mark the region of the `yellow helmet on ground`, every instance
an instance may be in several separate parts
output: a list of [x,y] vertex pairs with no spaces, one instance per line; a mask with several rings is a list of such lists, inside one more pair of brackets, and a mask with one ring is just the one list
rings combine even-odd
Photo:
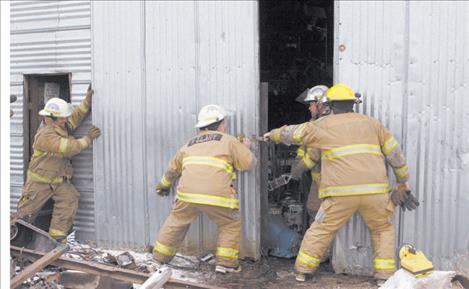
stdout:
[[348,86],[344,84],[337,84],[328,89],[325,95],[326,96],[328,101],[330,102],[339,101],[356,101],[358,100],[353,90]]

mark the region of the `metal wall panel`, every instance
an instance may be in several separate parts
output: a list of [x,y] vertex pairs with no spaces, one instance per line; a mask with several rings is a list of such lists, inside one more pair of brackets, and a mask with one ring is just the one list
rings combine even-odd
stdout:
[[103,132],[102,136],[97,140],[95,148],[95,160],[96,223],[98,245],[106,247],[135,247],[145,245],[147,238],[146,222],[148,222],[146,197],[147,193],[145,167],[146,162],[145,149],[146,130],[145,125],[145,88],[144,21],[144,2],[93,2],[92,30],[93,48],[93,82],[95,86],[95,109],[92,117]]
[[[402,144],[407,156],[411,173],[410,184],[421,203],[420,207],[414,212],[404,214],[402,226],[403,241],[414,244],[425,252],[438,269],[457,269],[462,272],[469,271],[469,227],[464,222],[464,212],[469,210],[469,196],[467,190],[469,171],[468,161],[469,157],[469,115],[466,108],[469,101],[462,96],[469,94],[469,66],[469,25],[465,20],[469,14],[469,3],[453,1],[420,1],[416,2],[378,1],[337,1],[335,5],[335,70],[334,81],[348,84],[363,94],[362,111],[382,121]],[[337,272],[371,274],[372,253],[368,231],[359,216],[355,216],[336,236],[333,264]]]
[[[94,118],[105,132],[98,142],[95,161],[97,166],[96,175],[98,241],[109,246],[138,247],[153,243],[162,224],[169,213],[174,195],[169,198],[156,197],[154,187],[164,172],[170,158],[196,131],[194,127],[198,111],[203,105],[214,102],[223,105],[232,113],[229,123],[231,133],[258,133],[258,105],[259,93],[257,19],[257,3],[249,1],[216,2],[212,1],[149,1],[112,3],[98,2],[93,4],[94,81],[99,107],[94,112]],[[239,178],[238,183],[244,220],[242,254],[254,257],[259,257],[260,231],[258,166],[255,171]],[[215,247],[215,227],[204,216],[193,223],[185,241],[185,252],[198,253]],[[116,23],[113,27],[105,23]]]
[[[11,6],[11,93],[18,95],[18,100],[11,105],[15,113],[11,121],[11,207],[14,211],[20,196],[24,178],[23,103],[23,74],[71,73],[71,97],[73,105],[78,105],[83,98],[87,87],[91,80],[91,64],[90,1],[12,1]],[[74,223],[80,240],[94,240],[95,236],[92,151],[88,150],[73,159],[75,173],[73,181],[81,194],[79,209]],[[82,137],[91,123],[90,116],[75,134]]]
[[409,34],[407,112],[406,141],[407,154],[411,165],[412,183],[422,204],[417,212],[404,216],[404,242],[413,242],[426,252],[438,267],[444,269],[457,269],[467,274],[469,270],[469,226],[465,222],[469,208],[469,110],[469,24],[467,20],[469,13],[469,3],[462,1],[428,1],[424,2],[409,2]]

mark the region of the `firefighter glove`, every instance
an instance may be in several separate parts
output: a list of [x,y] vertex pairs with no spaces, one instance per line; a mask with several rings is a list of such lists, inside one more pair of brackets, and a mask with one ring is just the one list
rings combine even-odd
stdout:
[[101,134],[101,133],[100,129],[94,126],[93,126],[88,130],[87,137],[88,137],[92,140],[93,140],[100,136]]
[[170,188],[157,188],[156,191],[157,194],[161,196],[168,196],[170,192]]
[[293,166],[291,170],[291,178],[296,181],[298,181],[302,178],[303,174],[306,170],[304,164],[303,166],[302,161],[299,165],[298,163]]
[[94,89],[93,91],[92,87],[90,83],[87,89],[86,96],[90,101],[92,96],[94,93]]
[[419,203],[417,199],[411,192],[412,191],[406,191],[405,194],[405,198],[403,203],[401,206],[404,210],[404,212],[406,208],[409,211],[411,211],[415,209],[419,206]]
[[397,184],[396,188],[391,195],[391,199],[396,206],[401,206],[405,212],[406,209],[410,211],[415,209],[419,206],[419,202],[411,192],[407,184]]

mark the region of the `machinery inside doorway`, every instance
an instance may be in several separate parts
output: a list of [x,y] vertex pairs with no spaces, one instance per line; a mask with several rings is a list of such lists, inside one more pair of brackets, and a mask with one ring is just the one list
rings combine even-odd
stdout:
[[[305,104],[297,101],[301,95],[305,96],[307,89],[320,84],[330,86],[332,82],[333,53],[334,1],[326,0],[285,0],[273,1],[264,0],[259,1],[260,57],[261,82],[268,84],[267,109],[263,108],[267,115],[267,126],[269,130],[288,124],[299,124],[310,120],[311,116]],[[300,181],[284,179],[287,184],[274,189],[268,189],[268,200],[263,201],[263,209],[268,215],[262,226],[263,253],[274,256],[290,258],[296,256],[301,237],[309,226],[310,220],[306,210],[306,202],[311,184],[311,173],[305,173]],[[298,146],[290,146],[269,144],[267,161],[268,173],[267,178],[271,181],[281,176],[290,174],[297,152]]]

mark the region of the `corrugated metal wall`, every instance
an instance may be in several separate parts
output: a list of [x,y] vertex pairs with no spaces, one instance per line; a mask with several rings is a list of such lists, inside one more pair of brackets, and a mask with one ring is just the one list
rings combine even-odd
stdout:
[[[98,140],[95,154],[96,174],[95,181],[98,240],[102,245],[128,247],[138,247],[153,243],[157,233],[170,210],[173,197],[167,198],[157,197],[153,188],[164,172],[170,157],[197,131],[193,128],[198,111],[203,105],[214,102],[224,106],[233,113],[228,123],[232,133],[243,132],[247,135],[258,132],[259,71],[258,58],[257,3],[253,1],[184,1],[149,1],[145,2],[93,2],[93,81],[95,85],[97,106],[94,112],[94,120],[103,130],[103,136]],[[241,196],[244,225],[243,255],[259,257],[260,234],[259,167],[255,171],[239,178],[238,187]],[[204,217],[198,220],[192,225],[185,242],[185,250],[193,253],[215,248],[215,226]]]
[[[23,127],[23,75],[28,74],[63,73],[71,73],[71,98],[74,105],[78,105],[83,98],[87,87],[91,80],[91,50],[90,1],[12,1],[11,6],[11,93],[18,95],[18,100],[11,105],[15,113],[11,121],[11,202],[12,210],[16,210],[16,206],[21,193],[24,177],[24,153],[23,138],[24,134]],[[78,231],[78,237],[83,240],[94,240],[95,236],[92,151],[88,150],[73,159],[75,173],[73,181],[81,193],[80,206],[75,222],[75,227]],[[78,131],[76,135],[81,136],[85,133],[91,122],[91,118],[88,118]]]
[[[347,83],[363,94],[364,101],[362,111],[381,120],[403,145],[409,162],[411,174],[410,184],[422,205],[414,212],[405,212],[403,220],[403,241],[414,244],[430,258],[438,269],[457,269],[462,272],[469,271],[469,226],[464,222],[469,208],[469,195],[467,191],[469,184],[469,114],[468,108],[469,82],[469,3],[462,1],[410,1],[406,2],[388,1],[337,1],[335,5],[335,82]],[[356,215],[337,235],[333,263],[335,269],[339,272],[371,274],[371,247],[368,230]]]

